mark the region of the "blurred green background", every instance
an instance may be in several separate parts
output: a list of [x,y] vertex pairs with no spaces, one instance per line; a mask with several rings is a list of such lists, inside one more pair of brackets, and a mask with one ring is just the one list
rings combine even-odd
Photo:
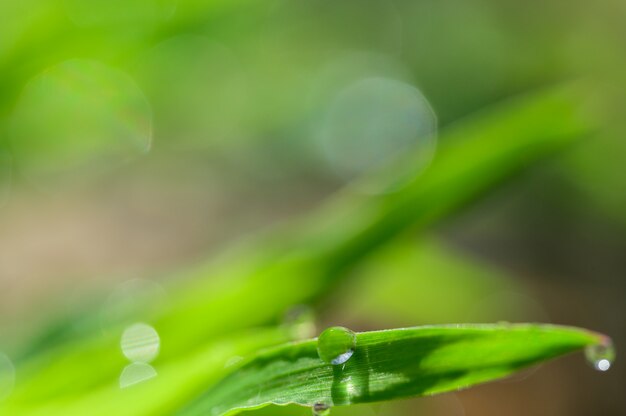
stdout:
[[[420,234],[408,233],[367,258],[342,281],[314,303],[318,330],[334,323],[361,330],[453,322],[539,321],[587,327],[612,335],[619,350],[626,340],[626,94],[626,3],[619,1],[369,0],[229,1],[221,0],[0,0],[0,368],[18,368],[14,384],[0,377],[0,400],[20,384],[19,361],[30,342],[58,316],[77,316],[88,305],[106,306],[136,289],[151,300],[150,308],[165,309],[172,301],[171,289],[184,284],[180,271],[209,260],[227,248],[310,213],[341,189],[366,199],[383,191],[378,183],[356,181],[411,152],[419,155],[411,169],[426,170],[441,145],[437,133],[472,113],[527,91],[572,80],[593,81],[599,89],[588,97],[590,109],[602,100],[605,124],[599,132],[528,168],[478,201]],[[606,375],[592,371],[578,355],[547,364],[523,376],[453,394],[378,405],[339,409],[336,414],[381,415],[625,415],[626,366],[619,359]],[[269,408],[263,414],[308,414],[309,410]],[[400,172],[393,185],[400,189],[408,172]]]

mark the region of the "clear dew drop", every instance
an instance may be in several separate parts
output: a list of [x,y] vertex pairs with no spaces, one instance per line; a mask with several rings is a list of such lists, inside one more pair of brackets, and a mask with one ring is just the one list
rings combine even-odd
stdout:
[[598,371],[604,372],[609,370],[615,358],[615,351],[611,341],[607,339],[600,344],[592,345],[586,347],[585,354],[587,361]]
[[323,331],[318,338],[317,347],[318,355],[324,362],[335,365],[340,365],[346,363],[353,355],[356,344],[356,334],[347,328],[341,327],[330,327]]
[[312,407],[312,412],[313,416],[330,416],[331,406],[323,402],[316,402]]

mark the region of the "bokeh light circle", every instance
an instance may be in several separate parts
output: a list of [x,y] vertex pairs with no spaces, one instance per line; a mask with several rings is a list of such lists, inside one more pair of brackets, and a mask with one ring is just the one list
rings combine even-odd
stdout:
[[122,335],[120,344],[123,353],[130,361],[135,362],[146,363],[150,362],[156,358],[159,352],[160,346],[160,338],[156,330],[151,326],[144,323],[138,323],[130,326],[125,329]]
[[135,82],[124,72],[92,60],[74,59],[55,65],[35,77],[26,85],[11,117],[10,132],[11,143],[18,172],[36,185],[45,186],[68,180],[82,180],[86,175],[108,171],[148,151],[151,147],[152,133],[152,117],[149,102]]
[[124,368],[119,378],[119,384],[121,389],[127,388],[154,378],[158,375],[155,369],[151,365],[144,363],[139,363],[130,364]]
[[[435,113],[422,93],[415,87],[407,83],[383,77],[369,77],[352,82],[338,92],[328,107],[322,119],[318,137],[325,158],[335,172],[344,179],[349,181],[383,169],[409,154],[416,155],[411,160],[410,169],[412,173],[428,165],[435,151],[437,123]],[[395,180],[400,180],[410,172],[398,171]],[[378,189],[369,189],[374,193]]]

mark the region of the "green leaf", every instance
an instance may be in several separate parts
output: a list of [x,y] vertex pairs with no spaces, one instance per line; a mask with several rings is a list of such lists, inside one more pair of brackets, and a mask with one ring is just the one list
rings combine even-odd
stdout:
[[[241,357],[253,354],[262,349],[286,342],[293,339],[288,328],[262,328],[249,330],[223,337],[216,341],[204,344],[199,350],[163,364],[157,359],[153,364],[158,376],[153,379],[125,389],[120,389],[118,379],[128,362],[120,362],[110,357],[104,358],[105,362],[100,363],[86,356],[81,356],[82,367],[74,366],[72,362],[59,363],[59,372],[50,373],[39,379],[42,384],[30,384],[24,391],[35,395],[47,387],[49,391],[54,391],[54,381],[65,383],[69,380],[78,379],[78,375],[71,373],[64,378],[59,375],[63,365],[71,372],[82,370],[85,379],[89,381],[93,372],[101,372],[101,366],[108,366],[114,375],[98,388],[79,390],[83,393],[67,399],[60,395],[44,401],[30,400],[26,397],[13,396],[0,404],[0,414],[31,416],[45,415],[50,416],[90,415],[94,416],[125,415],[132,416],[143,415],[170,414],[203,391],[206,385],[211,385],[237,366],[237,362]],[[109,352],[115,357],[117,351],[113,349]],[[49,387],[42,385],[48,380]]]
[[464,325],[432,326],[359,333],[353,356],[344,365],[330,365],[319,359],[316,340],[287,344],[256,355],[240,368],[209,390],[180,414],[185,416],[200,415],[228,415],[271,404],[312,406],[316,403],[339,406],[434,394],[466,388],[473,385],[504,377],[528,366],[590,346],[607,344],[606,336],[578,328],[548,325],[524,324],[498,324],[494,325]]

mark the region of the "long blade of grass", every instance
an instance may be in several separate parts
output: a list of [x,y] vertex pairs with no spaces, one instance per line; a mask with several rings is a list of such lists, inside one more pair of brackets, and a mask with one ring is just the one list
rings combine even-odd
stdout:
[[285,345],[257,355],[240,368],[220,382],[179,414],[184,416],[203,415],[229,415],[271,404],[283,405],[294,404],[310,406],[321,402],[329,407],[381,401],[453,391],[506,376],[534,364],[590,346],[609,342],[605,336],[581,329],[558,326],[525,324],[503,325],[467,325],[422,327],[359,333],[354,354],[344,365],[328,365],[318,357],[315,340]]

